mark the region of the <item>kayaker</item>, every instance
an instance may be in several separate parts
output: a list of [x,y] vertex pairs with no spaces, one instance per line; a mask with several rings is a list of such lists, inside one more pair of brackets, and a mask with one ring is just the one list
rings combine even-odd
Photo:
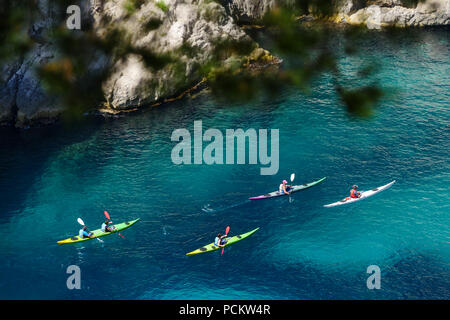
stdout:
[[94,235],[93,233],[88,231],[86,226],[83,226],[82,230],[81,228],[79,232],[79,237],[82,239],[86,238],[91,237]]
[[357,191],[358,186],[357,185],[353,185],[353,186],[350,192],[350,197],[353,198],[360,198],[361,196],[361,194],[362,190],[361,192]]
[[282,194],[290,194],[290,192],[289,191],[292,186],[291,185],[287,185],[287,181],[285,180],[283,180],[279,187],[279,192]]
[[218,233],[217,237],[215,239],[214,244],[219,247],[224,247],[227,241],[226,242],[226,237],[228,236],[224,235],[220,234],[222,233]]
[[114,226],[109,226],[107,225],[112,224],[112,221],[111,221],[107,219],[101,226],[101,231],[104,232],[112,232],[116,229],[115,228]]

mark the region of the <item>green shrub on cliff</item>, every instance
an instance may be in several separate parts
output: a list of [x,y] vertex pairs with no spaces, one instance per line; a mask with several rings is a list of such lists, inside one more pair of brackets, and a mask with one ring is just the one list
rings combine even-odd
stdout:
[[165,3],[163,0],[160,0],[156,2],[156,6],[162,10],[162,11],[166,12],[170,9],[169,8]]

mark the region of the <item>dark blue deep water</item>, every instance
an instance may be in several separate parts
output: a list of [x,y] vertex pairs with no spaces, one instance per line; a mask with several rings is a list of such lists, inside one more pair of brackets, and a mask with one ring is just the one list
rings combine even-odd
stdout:
[[[446,30],[422,31],[418,38],[400,40],[396,45],[382,41],[381,37],[368,41],[362,58],[380,61],[379,82],[394,93],[385,98],[370,119],[350,117],[338,100],[326,75],[316,82],[309,96],[289,89],[274,101],[266,99],[234,107],[217,102],[205,91],[192,98],[136,114],[106,120],[88,119],[81,124],[18,131],[2,129],[0,136],[0,298],[7,299],[450,299],[450,161],[450,85],[449,34]],[[203,120],[203,129],[280,128],[280,169],[275,176],[260,176],[260,165],[173,165],[170,156],[174,143],[169,140],[175,128],[193,129],[193,120]],[[122,233],[126,239],[114,235],[74,245],[57,246],[56,241],[78,233],[77,217],[82,217],[91,229],[99,228],[104,210],[108,210],[116,223],[140,217],[140,222]],[[326,176],[327,180],[321,185],[294,195],[292,204],[285,197],[250,203],[246,198],[274,190],[292,172],[296,173],[296,182],[302,184]],[[224,230],[229,224],[232,235],[261,227],[252,237],[226,248],[223,256],[218,252],[188,257],[184,254],[213,241],[216,233]],[[322,206],[347,196],[351,185],[357,183],[363,190],[383,185],[395,179],[397,183],[390,190],[358,203],[332,208]],[[70,264],[81,267],[81,290],[68,290],[66,269]],[[378,265],[381,270],[381,290],[369,290],[366,286],[368,265]],[[348,58],[341,61],[341,69],[350,76],[356,62]]]

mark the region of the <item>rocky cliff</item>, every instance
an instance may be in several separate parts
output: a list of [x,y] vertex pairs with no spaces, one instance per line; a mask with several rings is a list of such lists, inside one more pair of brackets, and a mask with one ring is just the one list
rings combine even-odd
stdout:
[[[352,24],[363,24],[370,28],[379,28],[387,26],[398,26],[402,27],[415,26],[427,26],[446,25],[450,24],[450,0],[424,0],[418,1],[416,6],[413,1],[401,0],[334,0],[337,13],[335,20],[341,22]],[[295,2],[294,0],[220,0],[229,13],[241,24],[248,24],[259,23],[263,15],[280,4],[289,5]],[[309,1],[311,4],[315,1]]]
[[[160,55],[177,62],[168,64],[156,69],[147,68],[142,55],[130,53],[120,57],[100,55],[89,62],[88,69],[92,70],[99,66],[108,65],[110,71],[102,86],[104,98],[102,102],[105,110],[125,110],[147,105],[178,94],[201,80],[203,75],[198,71],[202,65],[209,61],[217,44],[223,41],[234,41],[238,43],[249,43],[254,50],[261,51],[257,44],[250,39],[226,12],[223,6],[211,0],[174,0],[154,1],[134,1],[139,4],[131,12],[127,7],[129,0],[90,0],[83,5],[83,23],[90,23],[96,35],[100,38],[107,33],[110,26],[119,26],[124,33],[123,37],[135,51],[147,50],[156,55]],[[61,100],[46,93],[37,74],[36,67],[54,61],[58,61],[59,55],[54,43],[46,37],[46,31],[56,23],[53,17],[57,15],[49,0],[38,0],[38,13],[28,32],[35,42],[33,48],[24,56],[13,59],[3,66],[0,88],[0,124],[12,124],[18,127],[50,122],[59,116],[63,110]],[[232,54],[221,56],[224,65],[232,60],[241,63],[248,62],[245,56]],[[154,24],[149,31],[148,24]],[[109,21],[105,26],[104,21]]]
[[262,19],[265,13],[276,7],[279,1],[275,0],[220,0],[220,1],[230,15],[238,22],[242,24],[252,24]]
[[[404,27],[431,26],[446,25],[450,25],[450,0],[427,0],[423,2],[419,2],[416,7],[406,7],[401,0],[378,0],[376,1],[368,1],[368,6],[355,11],[342,12],[339,16],[340,20],[352,24],[364,24],[371,29],[378,29],[389,26]],[[351,5],[346,8],[352,7]]]
[[[177,63],[164,68],[156,72],[145,68],[142,59],[136,55],[130,55],[120,61],[115,62],[113,66],[113,72],[104,84],[104,93],[109,106],[114,109],[125,109],[131,107],[137,107],[157,101],[162,97],[167,97],[177,94],[179,90],[195,83],[200,80],[200,76],[197,72],[198,66],[207,62],[214,49],[214,45],[217,41],[231,39],[237,41],[251,41],[226,13],[224,8],[216,2],[208,1],[188,1],[166,0],[166,9],[162,9],[152,1],[145,4],[127,21],[126,28],[131,35],[131,42],[138,47],[147,48],[159,54],[170,54],[177,59]],[[127,13],[124,9],[110,0],[99,14],[94,15],[96,20],[102,15],[108,15],[112,24],[119,24]],[[149,32],[142,27],[152,19],[156,19],[162,23],[158,28]],[[187,46],[190,50],[187,54],[180,49]]]

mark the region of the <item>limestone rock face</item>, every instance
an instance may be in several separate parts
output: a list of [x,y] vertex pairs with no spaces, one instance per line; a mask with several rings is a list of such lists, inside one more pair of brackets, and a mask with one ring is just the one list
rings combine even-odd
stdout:
[[37,4],[36,20],[29,27],[28,33],[35,42],[33,49],[24,56],[20,57],[16,57],[2,65],[2,73],[0,77],[0,125],[15,125],[19,127],[23,127],[29,124],[35,119],[39,118],[44,122],[53,119],[62,111],[62,107],[56,103],[55,99],[47,95],[41,87],[41,84],[35,71],[35,67],[40,64],[48,61],[53,58],[54,51],[42,35],[46,29],[50,27],[52,23],[52,19],[48,18],[54,13],[50,4],[50,0],[40,0]]
[[402,6],[402,1],[400,0],[369,0],[368,2],[367,0],[367,5],[376,5],[382,7],[387,7]]
[[234,19],[240,23],[247,24],[251,24],[256,22],[262,18],[266,12],[274,8],[278,0],[221,0],[221,2],[226,9],[229,14],[233,16]]
[[[380,28],[384,26],[400,26],[404,27],[413,26],[425,26],[448,25],[450,22],[450,0],[427,0],[418,3],[417,7],[411,7],[410,2],[402,0],[369,0],[365,2],[356,0],[341,0],[336,2],[337,6],[337,12],[336,21],[353,24],[365,24],[369,28]],[[279,3],[290,4],[294,0],[221,0],[221,2],[230,14],[239,22],[249,24],[255,23],[269,10],[273,8]]]
[[406,27],[427,26],[450,25],[450,0],[427,0],[418,4],[416,8],[409,8],[399,5],[398,1],[387,1],[374,1],[374,4],[359,10],[353,13],[347,13],[347,16],[342,19],[349,24],[364,24],[371,29],[379,29],[388,26]]
[[39,118],[39,122],[52,122],[64,108],[53,98],[47,95],[42,88],[40,81],[36,73],[35,66],[47,62],[53,58],[53,50],[47,45],[37,45],[34,49],[27,54],[23,59],[17,59],[4,66],[6,72],[2,74],[2,82],[3,86],[0,89],[0,124],[14,124],[19,127],[24,127],[32,123],[34,119]]
[[[161,70],[155,71],[147,69],[139,56],[130,55],[123,61],[119,61],[113,65],[114,72],[104,84],[103,88],[109,106],[114,109],[124,109],[138,107],[175,94],[184,88],[201,79],[196,71],[195,66],[207,61],[213,51],[215,42],[223,40],[251,40],[235,23],[222,6],[215,2],[207,1],[194,1],[166,0],[167,10],[163,11],[153,2],[148,2],[141,7],[125,25],[126,29],[132,37],[132,44],[137,47],[148,48],[159,54],[170,54],[179,61],[182,70],[174,70],[174,67],[169,65]],[[104,12],[112,19],[110,23],[119,23],[126,14],[122,6],[108,2]],[[160,19],[163,23],[158,29],[149,32],[144,30],[143,26],[151,19]],[[194,55],[189,57],[180,51],[182,45],[187,45],[193,49]]]
[[15,108],[16,110],[15,102],[17,91],[17,85],[19,78],[17,74],[16,74],[20,67],[21,63],[21,59],[16,59],[3,66],[1,71],[0,78],[0,83],[4,85],[0,89],[0,124],[8,124],[14,122],[15,118]]

